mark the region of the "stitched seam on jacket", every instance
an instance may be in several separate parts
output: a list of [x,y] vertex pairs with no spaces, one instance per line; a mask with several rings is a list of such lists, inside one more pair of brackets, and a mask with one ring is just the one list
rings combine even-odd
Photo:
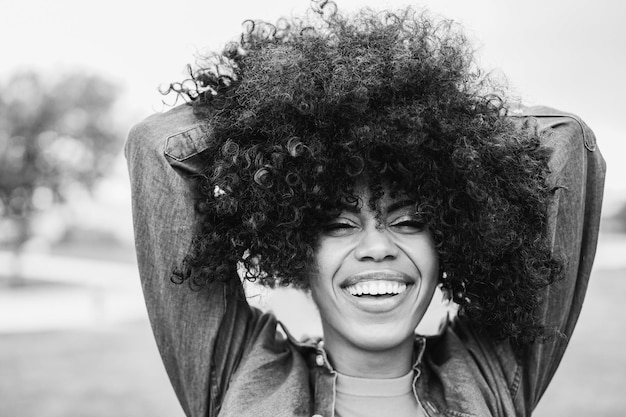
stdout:
[[[201,136],[206,135],[206,132],[202,125],[197,125],[192,127],[168,136],[165,142],[164,150],[164,154],[169,157],[179,162],[184,161],[202,152],[208,148],[207,140],[199,147],[196,146],[198,142],[196,139]],[[170,150],[175,146],[170,145],[170,141],[176,138],[184,137],[186,135],[188,135],[194,146],[195,150],[194,152],[187,154],[183,156],[175,156]],[[183,139],[187,141],[187,138]],[[198,133],[194,132],[198,131]]]

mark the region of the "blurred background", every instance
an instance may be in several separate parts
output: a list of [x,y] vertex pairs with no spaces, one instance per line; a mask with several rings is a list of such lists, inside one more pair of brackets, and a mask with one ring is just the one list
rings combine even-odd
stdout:
[[[185,67],[204,51],[213,50],[238,37],[243,19],[256,18],[272,21],[283,15],[300,14],[308,7],[308,0],[227,1],[203,0],[158,1],[0,0],[0,54],[0,416],[183,416],[159,360],[148,324],[135,265],[128,179],[122,151],[125,137],[132,124],[155,112],[166,111],[175,101],[159,94],[158,88],[185,77]],[[592,279],[580,321],[560,369],[536,411],[536,416],[619,416],[626,410],[626,360],[621,348],[626,342],[626,314],[620,303],[626,291],[626,165],[621,160],[626,150],[622,124],[626,91],[626,3],[610,0],[563,0],[514,2],[493,0],[426,0],[410,3],[461,22],[474,42],[483,67],[505,75],[511,90],[527,104],[543,104],[580,115],[595,132],[608,167],[600,242]],[[295,300],[294,294],[262,292],[259,303],[295,325],[303,319],[289,311]],[[408,1],[337,0],[341,9],[407,5]]]

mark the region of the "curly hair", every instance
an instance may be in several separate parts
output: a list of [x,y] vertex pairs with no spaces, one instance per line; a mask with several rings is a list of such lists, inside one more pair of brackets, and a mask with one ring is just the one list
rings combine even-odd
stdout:
[[560,263],[554,258],[545,235],[548,205],[553,192],[547,183],[549,151],[541,146],[538,129],[530,124],[516,125],[506,116],[507,106],[501,94],[492,94],[489,79],[476,67],[472,48],[453,22],[435,18],[409,8],[394,12],[376,12],[366,9],[347,17],[338,13],[334,4],[322,2],[308,19],[279,20],[275,25],[246,20],[240,42],[228,45],[221,54],[211,55],[186,81],[170,85],[170,90],[184,96],[207,124],[211,143],[203,155],[204,171],[195,178],[196,208],[201,220],[190,252],[173,278],[199,289],[216,280],[238,286],[237,268],[245,270],[245,278],[270,286],[285,284],[307,289],[310,266],[314,260],[320,231],[338,212],[339,203],[353,197],[356,180],[366,180],[375,201],[388,189],[392,195],[401,192],[416,202],[416,209],[435,238],[441,265],[441,283],[460,307],[460,314],[495,338],[527,343],[546,333],[535,312],[541,302],[541,290],[559,275]]

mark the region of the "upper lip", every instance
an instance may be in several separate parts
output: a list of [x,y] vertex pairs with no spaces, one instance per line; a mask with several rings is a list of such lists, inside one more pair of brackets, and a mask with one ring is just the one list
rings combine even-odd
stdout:
[[414,283],[415,279],[407,274],[397,271],[382,270],[378,271],[364,271],[350,276],[340,285],[344,288],[361,282],[372,281],[394,281],[404,283],[408,285]]

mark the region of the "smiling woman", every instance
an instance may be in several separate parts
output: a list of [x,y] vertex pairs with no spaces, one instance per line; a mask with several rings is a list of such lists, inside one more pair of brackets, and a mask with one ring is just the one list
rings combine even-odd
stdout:
[[[317,1],[309,18],[281,20],[274,24],[248,21],[240,42],[206,58],[206,64],[190,72],[190,78],[169,88],[190,103],[146,120],[131,130],[126,149],[131,175],[138,260],[149,313],[166,368],[185,411],[191,416],[312,416],[426,415],[501,416],[530,415],[557,367],[578,314],[594,250],[601,195],[603,164],[592,135],[578,119],[556,120],[549,135],[542,118],[513,116],[505,99],[475,66],[471,48],[452,22],[436,20],[410,9],[381,13],[365,10],[348,17],[339,14],[333,2]],[[310,291],[322,321],[323,339],[296,341],[271,315],[250,307],[244,296],[240,277],[269,286],[288,285]],[[439,284],[460,309],[436,336],[428,338],[414,334]],[[566,129],[571,141],[559,146],[553,139]]]
[[344,211],[323,229],[316,257],[316,266],[310,275],[312,297],[319,308],[327,351],[331,352],[338,372],[354,376],[384,378],[400,377],[410,369],[415,329],[426,311],[438,282],[438,257],[432,235],[419,220],[415,205],[402,200],[391,201],[386,192],[379,204],[380,216],[369,209],[370,197],[368,189],[356,189],[363,203]]
[[378,202],[380,215],[370,209],[371,196],[368,189],[356,188],[361,204],[345,209],[323,229],[310,278],[311,293],[320,313],[326,348],[331,354],[337,371],[347,375],[375,378],[392,378],[404,375],[410,370],[414,339],[414,330],[424,315],[438,282],[439,267],[438,256],[432,234],[419,219],[415,205],[405,200],[391,200],[386,192]]

